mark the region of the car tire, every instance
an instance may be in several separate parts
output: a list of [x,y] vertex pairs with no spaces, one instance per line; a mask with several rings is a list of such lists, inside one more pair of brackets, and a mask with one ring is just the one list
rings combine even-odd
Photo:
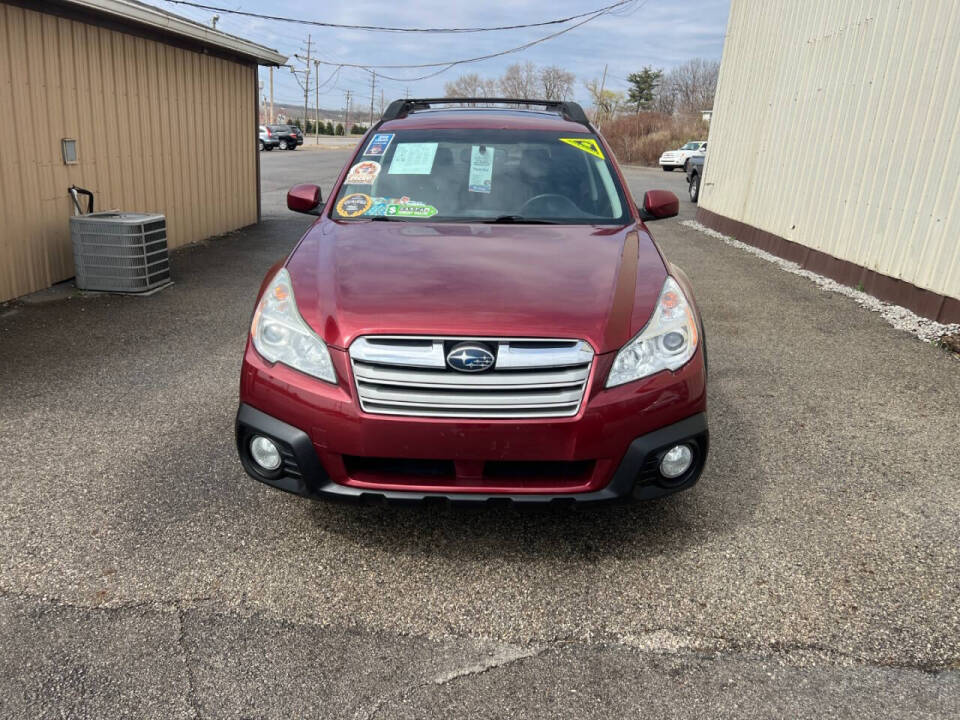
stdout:
[[292,143],[288,148],[290,150],[296,150],[298,146],[296,143]]
[[273,150],[274,148],[274,146],[272,145],[268,145],[263,148],[268,152]]
[[683,166],[683,170],[685,173],[689,173],[689,160],[686,160]]
[[690,199],[694,204],[698,203],[700,180],[699,174],[695,173],[690,180],[688,191]]
[[288,145],[286,140],[282,138],[279,142],[279,149],[283,150],[287,150],[288,149]]
[[674,168],[671,166],[662,166],[662,170],[665,172],[672,172]]
[[265,147],[263,142],[262,140],[258,140],[258,151],[260,152],[264,151]]

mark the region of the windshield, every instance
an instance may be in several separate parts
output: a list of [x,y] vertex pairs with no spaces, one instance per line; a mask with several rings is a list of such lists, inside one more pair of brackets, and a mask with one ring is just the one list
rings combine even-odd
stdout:
[[699,147],[699,143],[697,142],[690,142],[681,148],[683,150],[697,150]]
[[597,137],[588,133],[559,133],[525,130],[450,129],[446,130],[416,130],[373,134],[351,166],[335,202],[332,215],[335,219],[464,222],[495,222],[617,225],[632,222],[623,190]]

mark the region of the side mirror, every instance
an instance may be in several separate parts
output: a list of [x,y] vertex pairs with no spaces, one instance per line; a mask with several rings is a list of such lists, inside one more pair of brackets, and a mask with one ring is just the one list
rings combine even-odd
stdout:
[[320,215],[322,210],[321,200],[322,200],[321,188],[313,184],[299,184],[291,188],[287,194],[287,206],[289,210],[302,213],[316,215]]
[[672,217],[678,215],[679,211],[679,201],[677,197],[674,193],[663,190],[652,190],[646,192],[644,196],[643,206],[639,208],[642,221],[648,221]]

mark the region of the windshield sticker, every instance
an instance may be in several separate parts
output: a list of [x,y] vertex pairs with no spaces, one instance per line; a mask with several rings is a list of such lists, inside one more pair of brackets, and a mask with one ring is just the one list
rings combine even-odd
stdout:
[[468,187],[468,192],[491,193],[493,162],[495,148],[482,145],[478,146],[472,146]]
[[363,154],[373,156],[381,156],[385,154],[394,137],[394,133],[380,133],[374,134],[366,149]]
[[[400,198],[376,197],[370,198],[371,202],[369,207],[362,214],[366,217],[383,216],[387,215],[400,216],[420,216],[413,214],[405,215],[396,211],[390,212],[389,208],[409,205],[416,207],[426,207],[426,203],[411,200],[407,195]],[[414,211],[415,213],[424,211]]]
[[419,218],[428,218],[437,215],[438,211],[434,206],[423,204],[406,203],[404,204],[388,204],[386,210],[386,215],[389,216]]
[[434,159],[439,143],[432,143],[399,143],[395,150],[389,167],[388,174],[430,175]]
[[579,138],[557,138],[561,141],[601,159],[605,159],[603,153],[599,145],[595,139]]
[[342,198],[336,205],[336,210],[341,216],[349,218],[357,217],[367,212],[370,208],[372,204],[372,198],[366,194],[358,193],[353,193]]
[[352,166],[345,180],[345,184],[350,185],[372,185],[379,174],[381,169],[380,163],[373,161],[363,161]]
[[371,205],[363,214],[366,216],[382,216],[386,214],[387,205],[393,202],[397,202],[398,201],[383,197],[376,197],[372,199]]

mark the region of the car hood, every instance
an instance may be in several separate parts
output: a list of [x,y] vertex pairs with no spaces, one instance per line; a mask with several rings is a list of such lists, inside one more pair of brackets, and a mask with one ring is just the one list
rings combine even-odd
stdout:
[[565,338],[587,339],[599,353],[617,349],[636,333],[651,314],[666,275],[662,258],[643,227],[559,226],[386,222],[337,222],[324,217],[309,230],[287,264],[300,314],[329,345],[344,348],[360,335],[379,334]]

